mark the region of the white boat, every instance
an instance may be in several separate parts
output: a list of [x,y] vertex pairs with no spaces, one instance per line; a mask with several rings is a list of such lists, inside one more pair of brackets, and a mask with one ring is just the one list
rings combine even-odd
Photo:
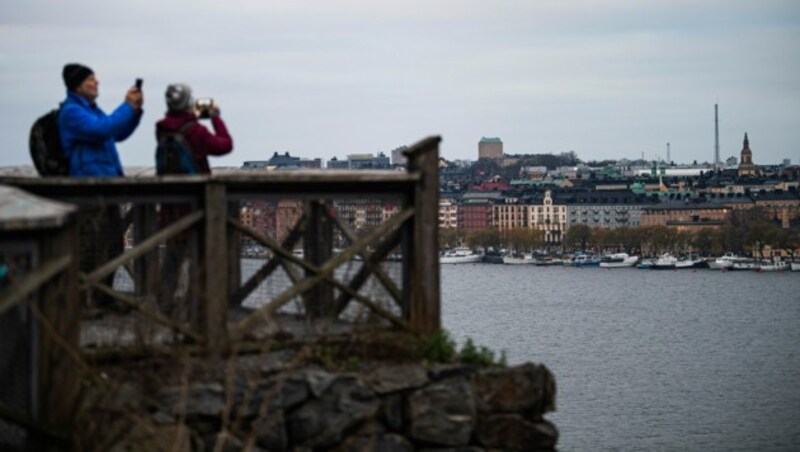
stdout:
[[755,259],[745,258],[736,261],[727,269],[733,271],[752,271],[757,269],[759,264]]
[[534,263],[536,266],[560,266],[565,265],[565,261],[563,259],[552,257],[545,257],[536,259]]
[[601,260],[593,256],[580,253],[576,253],[571,259],[563,265],[567,265],[575,267],[580,267],[599,266]]
[[675,269],[678,259],[670,254],[666,253],[660,256],[653,264],[650,268],[654,270],[671,270]]
[[454,264],[477,263],[481,261],[481,255],[475,253],[468,248],[460,247],[443,253],[439,258],[440,264]]
[[789,269],[789,265],[785,262],[780,260],[763,260],[757,264],[756,271],[761,272],[765,272],[784,271]]
[[621,268],[632,267],[638,262],[639,258],[638,256],[631,256],[626,253],[617,253],[602,257],[599,265],[602,268]]
[[523,255],[508,255],[503,257],[503,264],[516,265],[527,265],[536,263],[536,260],[534,259],[532,254],[528,253]]
[[713,260],[708,260],[708,268],[714,270],[727,270],[731,268],[735,262],[741,262],[749,260],[741,256],[736,255],[732,253],[726,253],[720,257]]
[[791,267],[791,271],[796,272],[800,272],[800,262],[792,262],[790,266]]

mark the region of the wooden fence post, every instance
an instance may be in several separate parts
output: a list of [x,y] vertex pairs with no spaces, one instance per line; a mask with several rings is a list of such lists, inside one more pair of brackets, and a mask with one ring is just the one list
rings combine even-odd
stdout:
[[80,389],[82,359],[79,355],[80,305],[77,294],[78,275],[76,210],[74,206],[42,198],[15,188],[0,185],[0,264],[0,325],[2,332],[0,361],[0,427],[9,419],[22,428],[20,436],[14,435],[6,446],[45,450],[47,446],[45,439],[68,439],[62,434],[74,424]]
[[410,250],[410,305],[408,309],[409,323],[413,331],[420,334],[432,334],[441,328],[440,287],[440,274],[438,252],[438,218],[439,176],[438,169],[440,136],[426,138],[415,144],[407,151],[408,163],[408,171],[419,173],[420,179],[415,186],[413,196],[413,204],[415,209]]
[[201,316],[204,328],[202,332],[205,337],[208,352],[213,355],[219,355],[227,341],[228,274],[228,253],[226,235],[227,221],[226,188],[223,183],[208,181],[205,187],[205,204],[204,252],[202,258],[202,266],[203,292],[199,298],[203,303]]
[[72,260],[68,268],[43,286],[41,292],[40,310],[43,318],[53,330],[40,325],[41,335],[40,377],[39,382],[42,399],[42,421],[49,425],[62,426],[72,425],[80,391],[81,372],[83,371],[75,360],[79,352],[81,312],[81,305],[78,295],[78,234],[76,222],[72,221],[66,226],[42,242],[41,255],[43,260],[58,258],[64,256],[72,256]]
[[[158,249],[157,249],[134,261],[134,284],[136,294],[142,296],[154,296],[159,297],[160,293],[158,284],[160,271]],[[138,244],[157,231],[158,227],[157,222],[157,217],[154,204],[144,204],[142,205],[133,205],[132,208],[133,231],[134,243]]]
[[[228,295],[229,301],[241,286],[241,233],[234,228],[227,228],[226,237],[228,248]],[[228,203],[226,208],[229,216],[238,220],[240,217],[240,203]]]
[[[333,230],[332,222],[325,214],[326,204],[319,200],[313,200],[307,203],[307,227],[304,239],[304,258],[316,266],[321,266],[332,256]],[[306,314],[311,319],[333,316],[337,313],[333,301],[333,287],[325,282],[321,282],[303,295]],[[315,276],[313,272],[306,271],[306,277]]]

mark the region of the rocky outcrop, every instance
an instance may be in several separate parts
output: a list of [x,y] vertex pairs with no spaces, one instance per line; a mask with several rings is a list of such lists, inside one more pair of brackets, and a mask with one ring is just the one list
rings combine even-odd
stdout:
[[[420,364],[379,365],[359,373],[335,373],[317,368],[302,368],[270,375],[238,377],[228,381],[197,381],[186,385],[161,388],[151,399],[127,386],[125,400],[148,399],[147,413],[117,447],[125,451],[125,444],[146,444],[149,450],[238,450],[242,449],[276,451],[302,450],[375,451],[414,451],[555,450],[558,434],[556,427],[544,418],[544,414],[555,409],[555,382],[551,373],[542,365],[526,364],[510,368],[455,365],[426,367]],[[150,438],[142,439],[147,432],[154,432]]]

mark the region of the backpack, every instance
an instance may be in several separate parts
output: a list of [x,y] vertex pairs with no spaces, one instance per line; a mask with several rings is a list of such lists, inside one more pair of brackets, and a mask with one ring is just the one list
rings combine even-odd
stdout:
[[30,154],[36,169],[41,176],[64,176],[69,175],[69,160],[66,156],[61,142],[57,119],[60,109],[53,110],[38,118],[34,123],[31,129],[29,139],[29,146]]
[[161,175],[186,174],[199,174],[199,168],[192,152],[191,147],[183,135],[186,130],[196,123],[193,121],[183,125],[177,132],[170,133],[166,133],[160,136],[156,151],[156,174]]

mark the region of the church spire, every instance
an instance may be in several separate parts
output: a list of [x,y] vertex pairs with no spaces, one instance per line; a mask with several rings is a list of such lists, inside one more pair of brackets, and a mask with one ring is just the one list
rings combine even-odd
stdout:
[[743,147],[744,149],[748,149],[749,147],[749,141],[748,136],[746,131],[745,133]]

